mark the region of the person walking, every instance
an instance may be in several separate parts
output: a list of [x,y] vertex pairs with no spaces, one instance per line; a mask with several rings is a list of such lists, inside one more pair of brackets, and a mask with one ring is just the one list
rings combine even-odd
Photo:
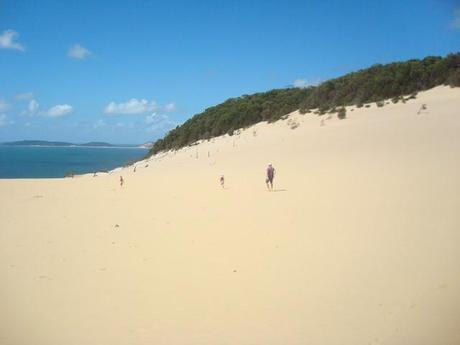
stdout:
[[272,191],[273,189],[273,181],[275,174],[275,170],[271,163],[270,163],[267,168],[266,173],[266,184],[269,191]]

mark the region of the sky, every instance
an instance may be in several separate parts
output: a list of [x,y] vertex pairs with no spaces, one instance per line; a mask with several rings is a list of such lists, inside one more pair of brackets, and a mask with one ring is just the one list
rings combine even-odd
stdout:
[[69,141],[73,142],[104,141],[112,143],[142,143],[156,140],[192,116],[229,98],[283,87],[304,87],[379,63],[386,63],[434,55],[441,56],[460,51],[460,0],[312,1],[237,1],[115,1],[0,1],[0,142],[29,139]]

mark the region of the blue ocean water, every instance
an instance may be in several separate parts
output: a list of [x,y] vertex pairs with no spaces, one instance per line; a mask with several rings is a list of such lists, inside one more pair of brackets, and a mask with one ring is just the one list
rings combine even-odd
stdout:
[[110,170],[123,165],[131,161],[141,159],[148,153],[147,149],[135,148],[100,148],[78,147],[46,147],[24,146],[4,146],[0,145],[0,178],[40,178],[63,177],[69,173],[80,174],[93,172]]

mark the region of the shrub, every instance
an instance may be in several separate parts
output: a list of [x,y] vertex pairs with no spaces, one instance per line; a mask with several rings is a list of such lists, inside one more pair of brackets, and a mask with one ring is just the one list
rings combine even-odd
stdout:
[[370,107],[370,104],[366,104],[365,107],[368,108]]
[[330,108],[325,105],[323,105],[319,107],[318,110],[320,115],[322,115],[326,113],[328,110]]
[[446,83],[452,87],[460,87],[460,69],[454,71],[448,78],[446,82]]
[[384,106],[384,102],[383,101],[379,101],[377,102],[376,103],[377,107],[383,107]]
[[401,96],[398,96],[391,99],[392,103],[396,104],[397,103],[401,100]]
[[288,125],[291,129],[295,129],[301,125],[296,121],[292,119],[291,119],[287,121],[289,122],[287,123]]
[[342,120],[343,119],[347,118],[346,117],[346,109],[343,107],[342,107],[338,110],[337,115],[337,117]]
[[416,99],[417,95],[417,92],[412,92],[414,93],[411,93],[407,99],[408,100],[412,99]]

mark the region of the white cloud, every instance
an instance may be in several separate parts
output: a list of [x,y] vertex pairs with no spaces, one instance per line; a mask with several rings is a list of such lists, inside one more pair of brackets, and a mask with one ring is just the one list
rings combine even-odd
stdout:
[[66,104],[61,104],[63,105],[57,105],[52,107],[46,111],[40,113],[44,116],[51,117],[60,117],[68,114],[72,112],[74,108],[70,105]]
[[15,97],[16,100],[20,101],[31,100],[33,97],[33,93],[31,92],[27,92],[25,93],[17,94]]
[[139,114],[148,112],[157,109],[157,106],[155,101],[150,102],[144,99],[138,100],[135,98],[133,98],[128,101],[124,103],[119,103],[111,102],[105,107],[104,112],[107,114]]
[[313,81],[305,79],[297,79],[293,82],[293,86],[299,88],[306,88],[312,86],[317,86],[320,82],[319,80]]
[[452,27],[458,29],[460,29],[460,7],[454,10],[454,18],[452,22]]
[[91,54],[91,52],[86,48],[78,44],[74,44],[68,51],[68,56],[75,59],[79,59],[81,60],[86,58],[90,56]]
[[23,51],[25,50],[24,46],[17,42],[15,42],[16,38],[20,35],[18,33],[13,30],[6,30],[0,36],[0,49],[11,49]]
[[37,113],[39,108],[39,103],[34,99],[33,99],[29,102],[28,109],[28,113],[31,115],[33,115]]
[[164,106],[164,110],[167,112],[174,112],[176,110],[176,106],[174,102],[170,102],[172,103],[169,103]]
[[1,99],[0,100],[0,112],[2,112],[7,110],[11,107],[10,106],[5,100]]

